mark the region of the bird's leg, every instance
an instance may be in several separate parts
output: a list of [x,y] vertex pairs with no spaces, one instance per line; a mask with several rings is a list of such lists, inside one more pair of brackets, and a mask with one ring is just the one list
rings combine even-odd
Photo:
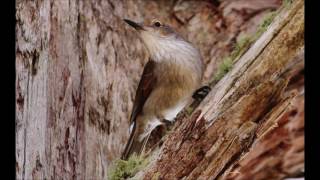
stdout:
[[203,100],[210,91],[212,89],[208,86],[204,86],[200,88],[195,91],[192,96],[195,100],[199,101]]
[[162,120],[161,118],[161,121],[165,127],[165,128],[167,132],[170,128],[171,130],[171,128],[174,124],[174,121],[171,121],[163,118]]
[[142,143],[142,145],[140,151],[140,155],[141,153],[145,154],[145,150],[147,147],[149,140],[153,141],[152,140],[152,138],[150,140],[150,137],[153,131],[159,126],[163,124],[163,122],[159,119],[157,117],[157,119],[151,122],[148,122],[145,128],[144,127],[144,132],[141,139]]
[[143,154],[146,156],[147,156],[158,147],[160,147],[163,142],[163,136],[166,134],[167,130],[164,123],[162,123],[162,124],[156,127],[150,134],[148,138],[148,141],[145,146]]
[[151,133],[151,132],[146,136],[148,137],[145,137],[143,144],[141,149],[140,154],[145,154],[145,148],[150,137]]
[[174,124],[174,121],[171,121],[166,119],[162,119],[162,121],[164,124],[169,126]]

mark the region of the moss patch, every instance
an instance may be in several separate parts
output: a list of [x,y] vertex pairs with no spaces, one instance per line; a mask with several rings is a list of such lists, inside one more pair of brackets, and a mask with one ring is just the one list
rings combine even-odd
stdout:
[[229,56],[225,57],[222,62],[219,66],[215,75],[214,76],[213,80],[210,84],[211,86],[218,82],[221,78],[231,70],[235,60],[239,59],[240,56],[244,54],[249,47],[265,32],[272,22],[277,14],[278,14],[278,11],[272,11],[265,16],[261,24],[259,25],[257,30],[255,34],[251,36],[244,36],[238,40],[233,51],[231,52]]
[[215,81],[219,81],[227,72],[229,72],[232,67],[233,63],[232,59],[230,57],[226,57],[219,66],[216,75],[215,73],[214,79]]
[[264,17],[264,19],[260,25],[259,25],[256,37],[255,37],[256,39],[255,40],[264,32],[265,32],[270,25],[274,19],[274,18],[278,13],[277,11],[273,11],[269,13]]
[[160,179],[160,174],[161,173],[157,172],[152,176],[152,179],[150,180],[156,180]]
[[293,0],[283,0],[283,4],[286,8],[287,7],[292,4]]
[[136,154],[132,154],[127,161],[123,160],[116,160],[115,162],[108,171],[109,172],[108,179],[109,180],[123,180],[127,178],[133,177],[136,173],[144,168],[148,163],[148,159],[145,158],[141,156],[137,156]]
[[232,53],[231,52],[231,57],[229,57],[233,60],[234,60],[245,52],[250,45],[253,41],[251,37],[247,36],[244,36],[242,37],[238,40]]

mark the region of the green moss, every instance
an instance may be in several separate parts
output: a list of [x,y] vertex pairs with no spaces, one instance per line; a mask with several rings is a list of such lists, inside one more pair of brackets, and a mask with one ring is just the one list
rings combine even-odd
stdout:
[[248,36],[244,36],[240,38],[237,42],[235,46],[235,48],[231,54],[231,58],[233,62],[234,60],[245,52],[252,42],[252,38],[251,38]]
[[160,174],[161,173],[157,172],[152,176],[152,179],[150,180],[158,180],[160,176]]
[[293,0],[283,0],[283,2],[282,2],[285,7],[287,7],[292,4]]
[[214,77],[214,80],[218,81],[219,80],[232,68],[233,63],[231,58],[230,57],[226,57],[219,66],[217,72]]
[[187,107],[185,110],[185,111],[189,117],[191,115],[194,109],[191,107]]
[[277,14],[277,11],[273,11],[266,15],[263,20],[261,24],[259,25],[257,30],[255,34],[251,36],[244,36],[238,40],[236,44],[234,49],[229,56],[225,57],[221,64],[219,66],[217,70],[217,72],[214,76],[214,81],[210,84],[212,85],[219,81],[226,73],[230,71],[232,67],[234,62],[248,49],[253,42],[254,42],[265,32],[272,22]]
[[261,35],[261,34],[265,32],[272,22],[277,14],[278,14],[277,11],[273,11],[269,13],[264,17],[264,19],[260,25],[259,26],[256,34],[255,35],[254,37],[253,35],[253,40],[254,40],[258,39]]
[[123,160],[116,160],[114,164],[111,167],[108,172],[110,173],[108,177],[108,180],[123,180],[127,178],[132,177],[139,171],[145,167],[148,163],[148,159],[145,158],[141,156],[137,156],[136,154],[132,154],[127,161]]
[[251,37],[247,36],[242,36],[237,42],[234,49],[229,56],[225,57],[222,62],[219,66],[217,70],[217,72],[214,76],[214,82],[216,82],[220,80],[226,73],[230,71],[233,65],[234,61],[246,51],[252,43],[253,42]]

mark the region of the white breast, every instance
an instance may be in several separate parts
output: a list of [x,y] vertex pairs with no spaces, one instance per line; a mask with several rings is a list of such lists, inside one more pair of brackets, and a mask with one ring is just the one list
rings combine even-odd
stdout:
[[182,100],[173,107],[165,111],[163,115],[166,120],[173,121],[178,113],[187,105],[188,101],[186,100]]

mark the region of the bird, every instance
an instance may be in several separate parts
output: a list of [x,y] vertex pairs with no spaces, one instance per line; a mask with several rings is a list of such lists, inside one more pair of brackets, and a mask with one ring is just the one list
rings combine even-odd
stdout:
[[138,36],[142,41],[147,50],[149,58],[143,70],[136,92],[130,118],[129,139],[121,156],[121,159],[126,160],[134,153],[140,155],[144,149],[152,131],[158,126],[168,122],[172,123],[179,112],[191,101],[195,91],[200,87],[203,76],[204,64],[199,49],[177,32],[169,25],[164,23],[157,19],[148,19],[141,22],[137,22],[127,19],[122,19],[136,31]]

